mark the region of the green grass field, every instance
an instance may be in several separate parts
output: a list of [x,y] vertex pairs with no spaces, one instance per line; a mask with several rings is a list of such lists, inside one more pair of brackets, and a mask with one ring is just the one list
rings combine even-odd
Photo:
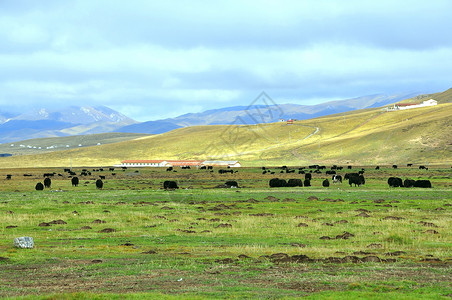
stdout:
[[[260,168],[240,168],[237,173],[225,175],[195,169],[172,172],[152,168],[117,170],[114,176],[108,171],[93,171],[91,176],[81,177],[79,187],[72,187],[70,180],[61,168],[0,169],[0,297],[40,299],[120,299],[280,298],[304,297],[316,299],[449,299],[452,294],[450,277],[452,253],[451,212],[452,187],[450,166],[438,165],[425,170],[400,166],[397,170],[383,165],[380,171],[368,166],[357,166],[340,174],[365,168],[366,184],[360,187],[350,187],[347,182],[323,188],[321,182],[331,175],[313,174],[312,187],[284,188],[268,188],[268,180],[272,178],[302,178],[303,175],[280,173],[280,169],[273,167],[274,175],[262,175]],[[434,188],[389,188],[386,181],[389,176],[430,180]],[[44,172],[62,173],[53,177],[51,190],[35,191],[34,187]],[[33,249],[13,248],[13,238],[31,235],[36,243]],[[181,189],[168,192],[162,189],[163,180],[175,180]],[[227,180],[236,180],[241,188],[216,188]],[[106,176],[103,190],[96,190],[94,183],[99,175]],[[13,175],[11,180],[5,179],[7,173]]]

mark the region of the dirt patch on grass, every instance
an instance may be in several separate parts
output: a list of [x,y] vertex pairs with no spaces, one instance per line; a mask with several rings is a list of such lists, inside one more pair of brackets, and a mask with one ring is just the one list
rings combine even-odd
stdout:
[[[175,268],[132,268],[124,275],[122,271],[125,265],[130,267],[143,265],[149,256],[141,254],[142,259],[92,259],[59,261],[49,264],[19,265],[3,262],[0,271],[0,284],[7,288],[0,290],[0,297],[12,296],[39,295],[50,293],[90,292],[95,293],[122,293],[154,291],[172,294],[185,293],[189,291],[194,294],[226,287],[240,287],[252,290],[261,295],[288,296],[291,290],[303,291],[308,294],[325,290],[341,290],[350,282],[374,282],[391,280],[415,280],[419,284],[426,284],[433,282],[444,281],[444,276],[450,272],[450,266],[437,262],[401,265],[383,263],[380,257],[370,255],[365,257],[348,256],[337,258],[328,258],[320,262],[312,261],[309,257],[302,255],[290,256],[284,253],[276,253],[265,258],[275,263],[259,265],[258,260],[243,254],[236,258],[220,258],[206,265],[206,269],[199,269],[188,271]],[[143,253],[158,255],[154,250]],[[379,268],[373,267],[375,262],[379,262]],[[99,268],[88,268],[95,264]],[[18,280],[18,278],[28,278],[28,280]],[[359,263],[366,260],[371,263]],[[339,272],[342,276],[333,276]]]

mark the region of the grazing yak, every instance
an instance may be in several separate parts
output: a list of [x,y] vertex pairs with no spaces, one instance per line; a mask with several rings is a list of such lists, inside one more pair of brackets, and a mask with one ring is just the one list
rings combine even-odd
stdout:
[[356,186],[364,185],[365,184],[365,180],[364,176],[357,173],[347,173],[346,175],[345,173],[344,179],[348,179],[351,187],[353,183],[354,184],[356,188]]
[[231,188],[237,188],[239,187],[237,181],[226,181],[225,184],[226,187]]
[[390,187],[402,187],[404,186],[403,183],[402,179],[397,177],[390,177],[387,182]]
[[11,174],[7,174],[6,177],[7,180],[10,180],[12,176]]
[[274,178],[269,181],[269,186],[270,188],[277,187],[286,187],[287,185],[287,184],[286,180],[277,178]]
[[72,185],[73,187],[77,187],[79,183],[79,181],[78,177],[74,177],[71,179]]
[[50,188],[51,186],[51,179],[47,177],[44,179],[44,187],[46,188]]
[[414,187],[427,188],[431,188],[432,186],[430,181],[428,180],[416,180],[414,184]]
[[99,180],[96,180],[96,189],[102,189],[103,187],[103,181],[101,179],[97,179]]
[[399,167],[397,165],[393,165],[392,167],[393,169],[397,169]]
[[330,184],[328,179],[325,179],[322,183],[323,187],[329,187]]
[[39,191],[44,189],[44,185],[40,182],[38,182],[35,187],[36,190]]
[[329,170],[324,173],[328,175],[332,175],[336,174],[336,171],[332,170]]
[[165,190],[172,189],[178,189],[177,183],[174,181],[164,181],[163,186]]
[[301,179],[289,179],[287,183],[287,186],[290,187],[303,187],[303,183]]
[[333,183],[338,183],[338,182],[342,183],[342,176],[340,175],[333,175],[332,178]]
[[403,186],[406,188],[414,187],[415,181],[416,180],[409,179],[405,179],[403,183]]
[[312,178],[312,174],[310,173],[306,173],[305,176],[306,181],[307,180],[311,180]]
[[381,167],[377,166],[376,165],[375,170],[379,170],[380,168]]
[[305,179],[304,182],[304,186],[307,187],[311,186],[310,181],[309,179]]
[[218,170],[219,175],[220,174],[224,174],[229,173],[233,174],[233,170],[231,169],[227,170],[222,169]]

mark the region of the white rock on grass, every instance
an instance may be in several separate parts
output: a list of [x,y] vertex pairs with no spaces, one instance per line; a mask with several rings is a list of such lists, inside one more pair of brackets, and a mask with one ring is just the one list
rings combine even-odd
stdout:
[[28,248],[30,249],[34,247],[34,242],[32,237],[19,237],[14,239],[14,246],[20,248]]

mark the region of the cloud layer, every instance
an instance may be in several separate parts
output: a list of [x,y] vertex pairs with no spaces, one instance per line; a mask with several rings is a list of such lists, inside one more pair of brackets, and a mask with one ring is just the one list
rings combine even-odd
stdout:
[[35,1],[5,0],[0,2],[0,102],[3,110],[27,107],[49,107],[75,105],[106,105],[141,121],[145,121],[213,108],[236,105],[247,105],[263,90],[276,101],[311,104],[320,101],[353,97],[376,93],[390,93],[411,91],[428,92],[441,91],[452,86],[452,41],[450,37],[452,2],[447,0],[415,1],[252,1],[137,1],[47,1],[43,3]]

